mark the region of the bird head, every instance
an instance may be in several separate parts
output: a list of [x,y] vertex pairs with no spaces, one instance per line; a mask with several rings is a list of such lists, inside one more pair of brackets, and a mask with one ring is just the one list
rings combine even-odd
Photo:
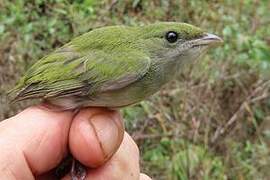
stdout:
[[201,29],[192,25],[184,23],[168,22],[164,22],[162,23],[157,23],[140,27],[139,26],[140,35],[137,36],[137,43],[141,45],[138,46],[143,48],[141,49],[150,55],[157,63],[163,64],[182,65],[189,64],[193,62],[200,56],[213,47],[223,42],[221,38],[213,34],[208,33]]

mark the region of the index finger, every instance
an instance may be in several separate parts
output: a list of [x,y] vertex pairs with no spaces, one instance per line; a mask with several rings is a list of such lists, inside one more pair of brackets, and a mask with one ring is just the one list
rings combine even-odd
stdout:
[[15,116],[0,123],[0,146],[1,148],[0,169],[6,169],[12,172],[13,176],[17,176],[18,179],[22,179],[19,177],[28,177],[46,172],[57,166],[61,160],[66,154],[68,149],[67,147],[69,129],[73,115],[72,111],[55,112],[41,107],[42,106],[37,106],[28,108]]

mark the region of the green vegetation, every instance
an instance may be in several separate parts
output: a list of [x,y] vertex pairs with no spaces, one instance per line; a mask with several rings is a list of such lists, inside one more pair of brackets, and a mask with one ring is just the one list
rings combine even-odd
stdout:
[[141,152],[141,158],[142,170],[156,179],[165,180],[206,179],[268,179],[270,175],[270,32],[270,0],[219,0],[215,1],[179,0],[78,0],[74,1],[64,0],[38,0],[34,1],[26,0],[16,0],[12,1],[0,1],[0,119],[7,118],[30,103],[26,102],[10,106],[5,94],[15,83],[27,68],[36,60],[78,35],[97,27],[116,24],[138,25],[158,21],[180,21],[190,23],[222,36],[225,41],[224,46],[219,48],[205,56],[203,60],[185,72],[165,87],[159,93],[136,106],[125,108],[123,112],[126,122],[127,131],[132,135],[139,145]]

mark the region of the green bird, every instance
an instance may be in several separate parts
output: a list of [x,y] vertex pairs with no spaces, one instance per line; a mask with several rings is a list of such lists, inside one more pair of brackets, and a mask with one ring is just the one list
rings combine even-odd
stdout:
[[12,101],[20,101],[26,99],[40,98],[54,105],[60,106],[64,109],[73,109],[90,106],[116,108],[127,106],[136,103],[157,92],[163,85],[172,80],[174,76],[185,68],[185,65],[193,62],[201,55],[213,46],[222,42],[222,39],[215,35],[207,33],[201,29],[191,25],[183,23],[171,22],[161,22],[153,24],[133,27],[127,26],[109,26],[96,29],[77,37],[53,52],[37,61],[25,74],[13,90],[15,97]]
[[[16,87],[12,91],[15,95],[13,101],[19,101],[27,99],[39,98],[64,109],[76,109],[89,106],[116,108],[127,106],[138,102],[155,93],[165,84],[171,80],[186,67],[186,64],[192,63],[213,46],[222,42],[222,39],[215,35],[207,33],[201,29],[185,23],[167,22],[162,22],[153,24],[133,27],[127,26],[113,26],[105,27],[93,30],[78,37],[46,56],[37,61],[25,74],[21,79]],[[77,166],[83,168],[71,169],[72,179],[77,179],[77,172],[85,172],[83,166]],[[86,173],[82,173],[79,178],[84,179]],[[74,161],[72,166],[76,167]]]

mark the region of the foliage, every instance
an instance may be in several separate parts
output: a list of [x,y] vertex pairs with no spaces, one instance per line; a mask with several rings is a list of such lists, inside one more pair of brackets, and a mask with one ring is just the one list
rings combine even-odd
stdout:
[[15,0],[13,1],[0,1],[0,119],[7,118],[28,104],[30,102],[17,105],[9,105],[5,93],[34,61],[78,35],[99,26],[118,24],[138,25],[158,21],[182,21],[196,25],[220,35],[224,38],[224,46],[213,51],[204,57],[203,61],[189,68],[154,96],[136,106],[123,109],[127,130],[134,138],[139,145],[142,155],[142,170],[157,179],[267,179],[270,175],[270,154],[269,150],[270,140],[270,101],[269,96],[270,88],[270,2],[266,0],[219,0],[215,1],[179,0],[116,0],[112,1],[106,0],[52,0],[46,1]]

